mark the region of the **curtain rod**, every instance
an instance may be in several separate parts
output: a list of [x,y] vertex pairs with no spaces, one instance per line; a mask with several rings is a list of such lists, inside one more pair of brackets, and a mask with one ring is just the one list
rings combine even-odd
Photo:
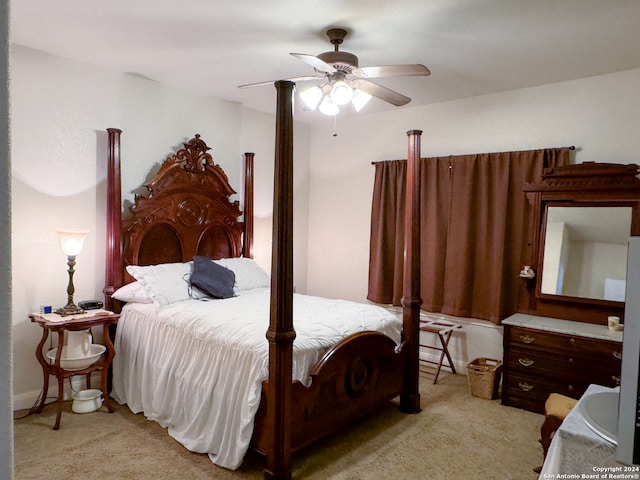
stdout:
[[[565,148],[569,150],[577,150],[577,147],[574,145],[570,145],[572,146],[564,147],[558,147],[561,148]],[[398,161],[396,160],[382,160],[380,161],[372,161],[371,164],[374,165],[378,163],[380,163],[388,161]],[[458,155],[448,155],[451,156],[460,156]],[[495,152],[498,153],[503,153],[501,152]],[[466,155],[464,154],[459,154],[462,155]],[[403,160],[407,160],[405,159],[400,159]]]

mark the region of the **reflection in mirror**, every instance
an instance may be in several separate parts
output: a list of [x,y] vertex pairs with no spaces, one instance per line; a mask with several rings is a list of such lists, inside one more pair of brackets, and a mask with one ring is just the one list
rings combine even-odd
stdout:
[[632,207],[588,207],[548,207],[546,214],[546,231],[544,243],[543,269],[541,284],[541,293],[546,294],[598,299],[624,302],[625,294],[627,251],[627,243],[631,228]]

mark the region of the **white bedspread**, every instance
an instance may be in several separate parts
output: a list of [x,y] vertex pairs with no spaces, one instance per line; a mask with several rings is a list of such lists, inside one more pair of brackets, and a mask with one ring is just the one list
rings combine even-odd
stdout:
[[[254,416],[260,403],[261,383],[268,378],[268,343],[265,337],[269,322],[269,289],[255,289],[230,299],[210,301],[187,300],[158,308],[152,304],[127,304],[123,310],[118,326],[115,344],[116,354],[113,364],[113,398],[129,407],[135,413],[142,412],[168,429],[169,434],[193,452],[207,453],[215,464],[231,469],[239,468],[252,436]],[[401,321],[397,316],[378,306],[340,300],[332,300],[295,294],[294,299],[294,325],[296,332],[293,360],[293,378],[308,384],[308,371],[327,349],[348,335],[365,330],[374,330],[386,334],[399,344]]]

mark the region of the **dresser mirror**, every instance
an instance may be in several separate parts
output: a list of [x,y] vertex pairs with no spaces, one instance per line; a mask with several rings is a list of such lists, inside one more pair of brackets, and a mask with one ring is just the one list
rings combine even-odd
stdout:
[[628,236],[640,236],[640,183],[638,165],[632,165],[589,162],[546,169],[540,183],[526,184],[524,189],[533,211],[528,256],[523,259],[523,265],[531,265],[536,273],[534,278],[525,280],[519,303],[519,312],[542,316],[604,324],[608,315],[623,316],[626,277]]
[[624,302],[625,296],[628,240],[631,230],[632,208],[628,206],[612,207],[571,205],[567,207],[547,205],[544,217],[544,236],[541,268],[540,295],[554,295]]

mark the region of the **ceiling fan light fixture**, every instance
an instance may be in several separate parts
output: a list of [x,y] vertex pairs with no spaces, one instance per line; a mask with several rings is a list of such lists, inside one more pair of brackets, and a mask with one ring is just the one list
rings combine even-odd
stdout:
[[317,85],[300,92],[300,97],[308,108],[315,111],[318,107],[323,97],[323,91],[320,86]]
[[353,97],[351,101],[354,108],[356,112],[359,112],[369,101],[372,97],[371,95],[361,90],[357,89],[354,92]]
[[[406,64],[360,67],[358,57],[351,53],[339,50],[339,46],[343,43],[348,31],[342,28],[331,28],[326,32],[330,42],[334,47],[333,51],[328,51],[315,55],[299,53],[289,54],[314,68],[316,75],[291,78],[286,80],[297,82],[302,81],[318,81],[322,78],[324,83],[318,87],[313,87],[300,93],[300,97],[305,105],[305,109],[314,111],[320,108],[326,114],[333,116],[339,114],[339,105],[346,105],[351,102],[355,111],[359,112],[373,96],[389,104],[399,107],[404,106],[412,99],[400,93],[371,81],[371,79],[396,76],[430,76],[429,68],[421,64]],[[242,85],[238,88],[262,85],[272,85],[273,81],[264,82]]]
[[352,99],[353,95],[353,91],[352,87],[342,80],[337,80],[333,85],[331,91],[331,98],[335,104],[340,105],[345,105],[349,103]]
[[319,108],[320,112],[326,115],[331,116],[336,116],[339,112],[339,106],[332,100],[330,96],[325,96],[323,101],[320,103]]

